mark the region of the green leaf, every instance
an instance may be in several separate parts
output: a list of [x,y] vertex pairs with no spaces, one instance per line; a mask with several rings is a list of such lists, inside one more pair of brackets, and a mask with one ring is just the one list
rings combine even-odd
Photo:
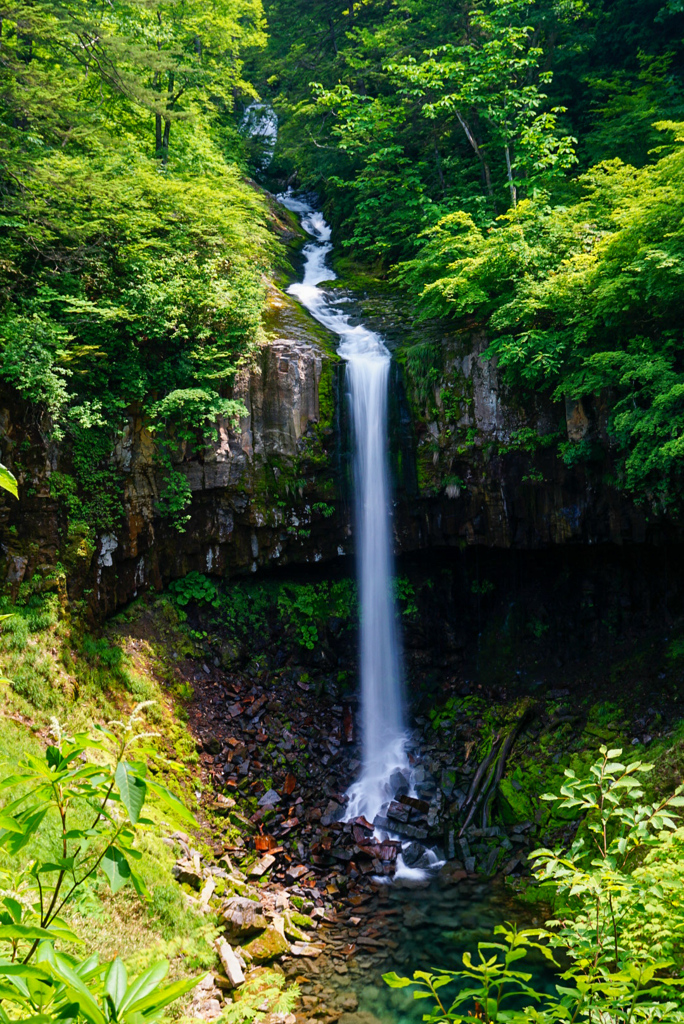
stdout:
[[149,789],[157,796],[180,818],[190,824],[197,825],[197,820],[190,810],[186,808],[182,802],[169,791],[166,787],[151,779],[147,779],[146,782]]
[[18,487],[16,478],[14,476],[4,465],[0,464],[0,487],[8,492],[18,499]]
[[106,1020],[93,995],[84,982],[72,968],[63,956],[54,953],[54,957],[47,961],[51,966],[53,975],[64,984],[70,997],[79,1005],[82,1014],[90,1024],[106,1024]]
[[18,833],[15,829],[11,831],[8,830],[0,831],[0,846],[3,846],[12,857],[27,845],[33,835],[38,831],[49,807],[45,806],[40,810],[24,819],[23,824],[23,832]]
[[137,824],[142,808],[145,802],[147,787],[144,781],[131,773],[129,765],[125,762],[120,762],[117,767],[115,775],[115,780],[123,803],[127,810],[132,824]]
[[2,900],[3,905],[7,908],[15,924],[20,923],[22,917],[23,909],[22,904],[13,898],[8,896]]
[[[159,986],[168,973],[169,966],[166,961],[161,961],[151,967],[131,983],[119,1007],[119,1013],[123,1014],[129,1010],[134,1011],[139,1010],[140,1006]],[[192,988],[197,984],[197,979],[194,980]]]
[[128,862],[124,854],[116,847],[110,846],[105,853],[101,865],[102,869],[108,880],[113,893],[118,892],[125,884],[131,880],[131,874]]
[[155,1013],[194,989],[202,979],[196,977],[191,979],[180,980],[151,993],[144,997],[137,999],[127,1007],[126,1013],[127,1017],[132,1013],[145,1013],[148,1017],[150,1009]]
[[19,991],[18,989],[6,984],[0,984],[0,1000],[6,1000],[23,1003],[26,1001],[26,996]]
[[111,964],[106,976],[104,989],[105,994],[109,996],[117,1012],[127,990],[128,980],[126,969],[121,959],[117,957]]
[[0,813],[0,829],[3,829],[8,832],[23,834],[24,830],[15,819],[4,814]]
[[393,971],[382,976],[385,983],[392,988],[404,988],[414,983],[408,978],[404,977],[400,977]]
[[11,925],[0,925],[0,940],[6,939],[13,940],[25,940],[30,941],[55,938],[53,932],[48,929],[31,925],[13,924]]
[[[129,863],[129,867],[131,882],[137,894],[142,898],[147,900],[151,900],[151,894],[147,887],[143,878],[139,873],[135,871],[131,864]],[[133,853],[138,851],[129,851],[129,855]]]

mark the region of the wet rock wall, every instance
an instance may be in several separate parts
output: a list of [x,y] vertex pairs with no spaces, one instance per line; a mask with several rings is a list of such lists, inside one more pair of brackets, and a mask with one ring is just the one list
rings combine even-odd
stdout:
[[5,581],[16,596],[19,586],[47,567],[58,567],[51,584],[59,587],[65,602],[84,599],[96,616],[107,615],[149,587],[161,588],[164,583],[193,571],[223,576],[291,563],[311,563],[338,558],[348,545],[350,532],[344,507],[338,508],[336,477],[336,360],[313,340],[284,337],[263,345],[254,364],[237,382],[233,397],[242,401],[248,411],[237,427],[226,420],[219,421],[214,435],[200,448],[183,441],[172,455],[174,470],[184,475],[193,494],[186,528],[180,532],[160,514],[159,501],[165,478],[157,459],[153,439],[138,409],[127,410],[124,428],[114,447],[110,465],[121,484],[124,517],[116,529],[94,536],[71,521],[59,487],[73,472],[67,448],[47,443],[45,425],[33,420],[33,411],[7,390],[0,399],[1,458],[19,478],[21,501],[5,498],[0,506],[0,528]]
[[[0,540],[6,584],[14,593],[39,570],[50,573],[65,602],[84,600],[95,616],[107,615],[145,590],[194,571],[222,577],[296,565],[330,564],[353,552],[350,426],[345,402],[344,366],[313,325],[279,292],[278,330],[237,382],[234,394],[248,409],[238,428],[223,420],[202,447],[181,443],[173,455],[174,469],[184,475],[192,492],[188,526],[181,533],[159,513],[159,500],[164,484],[152,437],[138,409],[130,408],[110,461],[122,491],[124,517],[116,529],[95,536],[74,526],[56,480],[73,472],[67,450],[49,442],[49,425],[8,389],[0,397],[0,457],[20,478],[21,502],[5,497],[0,505]],[[443,324],[416,326],[394,300],[351,302],[349,293],[340,292],[348,310],[384,333],[395,350],[390,397],[390,447],[396,484],[394,518],[397,554],[482,547],[520,551],[603,546],[664,545],[682,541],[681,525],[631,501],[610,483],[612,454],[607,432],[608,406],[594,399],[554,404],[538,401],[524,408],[503,385],[495,361],[485,358],[486,339],[481,330],[447,330]],[[586,458],[566,462],[557,455],[557,442],[583,442]]]

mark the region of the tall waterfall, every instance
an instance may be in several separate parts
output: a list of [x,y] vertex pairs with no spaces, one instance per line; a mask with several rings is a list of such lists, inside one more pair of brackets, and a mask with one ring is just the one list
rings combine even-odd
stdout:
[[288,195],[279,197],[285,206],[301,216],[303,226],[315,240],[304,247],[305,264],[303,281],[289,288],[318,321],[340,337],[339,355],[346,361],[354,436],[355,521],[361,618],[360,627],[360,658],[363,761],[362,774],[349,790],[348,820],[363,814],[371,822],[393,795],[392,774],[408,769],[402,680],[392,584],[392,559],[389,504],[390,496],[387,449],[388,433],[387,399],[390,355],[380,335],[362,326],[351,327],[348,316],[334,308],[317,285],[336,276],[325,264],[331,248],[330,229],[320,213],[304,202]]

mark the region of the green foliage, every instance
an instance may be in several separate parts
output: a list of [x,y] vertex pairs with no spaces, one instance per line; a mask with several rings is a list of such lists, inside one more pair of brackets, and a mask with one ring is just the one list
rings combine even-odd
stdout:
[[393,577],[393,586],[395,602],[400,606],[403,616],[410,618],[416,615],[418,611],[415,589],[407,577]]
[[[340,240],[406,292],[424,318],[451,317],[463,328],[484,328],[514,399],[527,406],[537,391],[558,403],[595,396],[601,421],[591,436],[579,441],[556,437],[562,460],[603,476],[658,511],[680,508],[683,496],[681,442],[684,428],[681,369],[682,326],[679,305],[682,259],[684,9],[664,0],[642,0],[614,5],[550,0],[491,0],[476,6],[444,0],[388,2],[269,0],[266,9],[273,32],[265,55],[252,61],[281,118],[275,168],[288,174],[296,166],[304,183],[320,190]],[[403,353],[420,412],[437,419],[435,389],[444,375],[442,344],[426,342]],[[458,387],[444,390],[446,420],[459,421],[467,395]],[[539,468],[526,477],[540,483]]]
[[205,603],[215,607],[219,607],[219,597],[217,588],[214,582],[207,577],[196,572],[192,572],[183,578],[173,581],[169,585],[169,590],[173,595],[177,604],[183,607],[194,601],[199,604]]
[[[684,806],[683,786],[672,796],[654,804],[646,800],[641,777],[653,768],[637,760],[627,765],[617,760],[623,751],[601,747],[601,756],[582,779],[568,768],[560,793],[543,796],[561,811],[581,812],[585,820],[568,850],[535,850],[535,876],[542,893],[551,889],[558,916],[542,929],[519,930],[511,924],[495,928],[499,941],[478,943],[477,959],[467,952],[463,958],[463,969],[433,973],[416,971],[411,979],[390,973],[383,977],[392,988],[414,987],[414,998],[429,998],[436,1008],[423,1017],[432,1023],[447,1020],[457,1024],[473,1018],[504,1024],[549,1024],[562,1021],[593,1020],[625,1024],[641,1021],[684,1021],[684,1000],[681,989],[683,909],[679,897],[682,873],[680,855],[684,829],[677,827],[678,808]],[[544,957],[560,976],[553,995],[533,984],[534,973],[515,966],[531,954]],[[446,998],[441,990],[457,984],[457,993]]]
[[313,650],[324,635],[331,617],[339,618],[347,628],[351,627],[357,608],[356,586],[353,581],[345,579],[337,581],[325,581],[315,584],[300,584],[291,582],[231,585],[220,597],[219,618],[233,639],[240,643],[254,643],[254,637],[267,635],[272,629],[284,630],[296,643],[308,650]]
[[186,475],[177,470],[172,470],[166,477],[163,490],[157,503],[157,511],[162,517],[170,520],[175,529],[179,532],[184,532],[191,515],[185,513],[192,500],[192,491]]
[[4,466],[0,463],[0,488],[12,494],[16,499],[18,496],[17,481],[13,474]]
[[[63,443],[72,456],[76,493],[62,493],[69,515],[99,531],[113,528],[121,514],[121,475],[116,466],[136,424],[150,427],[159,446],[192,437],[200,443],[221,416],[232,419],[244,410],[231,394],[238,366],[250,357],[260,337],[265,277],[274,249],[265,227],[266,209],[259,194],[244,180],[234,103],[254,93],[242,74],[242,51],[264,43],[262,2],[172,5],[158,0],[110,4],[100,10],[81,0],[69,4],[41,1],[17,4],[3,16],[3,56],[0,119],[3,125],[2,230],[0,240],[0,376],[29,403],[33,420],[44,439]],[[162,497],[162,510],[181,525],[178,494]]]
[[[428,231],[419,257],[403,265],[402,276],[420,291],[426,314],[476,315],[489,318],[490,351],[518,394],[538,389],[557,399],[577,399],[593,394],[611,395],[608,429],[619,456],[619,484],[658,507],[680,503],[682,482],[679,436],[684,428],[683,384],[678,361],[681,332],[676,297],[682,258],[682,211],[680,182],[684,182],[684,154],[678,125],[662,125],[675,139],[656,163],[639,170],[614,161],[593,169],[579,180],[581,191],[572,205],[551,206],[546,196],[520,203],[515,212],[500,217],[496,230],[483,232],[467,214],[451,214]],[[590,437],[578,442],[563,442],[561,452],[567,464],[605,458],[603,450]]]
[[335,514],[335,507],[323,502],[317,502],[312,505],[312,511],[317,513],[323,516],[323,518],[327,519],[331,517]]
[[259,1024],[266,1015],[275,1013],[285,1015],[292,1013],[300,994],[299,986],[295,983],[285,987],[285,976],[275,971],[265,968],[246,981],[237,994],[236,1000],[228,1006],[222,1017],[228,1024],[245,1024],[250,1021]]
[[[0,997],[11,1010],[0,1009],[5,1022],[17,1016],[43,1020],[83,1020],[91,1024],[105,1024],[109,1021],[134,1022],[159,1020],[165,1008],[193,988],[197,980],[182,980],[162,987],[169,963],[159,962],[131,981],[121,959],[101,965],[96,954],[82,960],[58,948],[60,944],[83,945],[63,920],[63,912],[78,901],[90,879],[100,873],[114,893],[130,882],[141,897],[150,898],[144,882],[132,864],[142,856],[135,846],[136,833],[149,821],[141,816],[148,794],[153,793],[179,818],[194,823],[193,817],[165,787],[147,775],[145,742],[151,734],[139,731],[145,705],[138,705],[126,723],[115,722],[94,737],[83,734],[68,738],[54,719],[51,742],[42,758],[28,752],[12,774],[0,781],[0,790],[10,796],[0,812],[0,848],[3,852],[0,942],[5,948],[0,961]],[[19,869],[20,854],[30,845],[35,852],[37,834],[57,828],[48,856],[38,856]]]

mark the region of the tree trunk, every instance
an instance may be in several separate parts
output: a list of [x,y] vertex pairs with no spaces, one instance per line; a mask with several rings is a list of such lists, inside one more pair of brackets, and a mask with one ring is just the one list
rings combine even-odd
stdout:
[[517,207],[517,190],[513,178],[509,145],[506,145],[505,150],[506,163],[507,171],[507,175],[512,204],[514,209]]
[[456,110],[456,115],[474,152],[481,164],[483,176],[487,193],[492,202],[494,213],[496,213],[496,207],[491,180],[489,165],[481,151],[471,127],[458,110]]
[[169,140],[171,123],[170,118],[164,118],[164,128],[162,144],[162,163],[165,167],[168,162]]

